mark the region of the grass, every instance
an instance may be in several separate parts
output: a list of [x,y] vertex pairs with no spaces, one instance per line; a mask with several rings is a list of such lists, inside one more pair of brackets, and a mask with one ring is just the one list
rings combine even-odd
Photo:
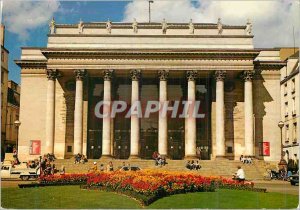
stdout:
[[2,188],[1,199],[1,206],[5,208],[24,209],[22,208],[35,209],[60,208],[60,209],[65,208],[79,209],[88,208],[96,209],[101,208],[141,208],[138,202],[128,197],[121,195],[109,192],[95,191],[81,190],[78,186],[57,186],[55,187],[50,187],[28,188],[21,189],[17,188]]
[[290,195],[278,193],[266,193],[256,192],[237,190],[219,190],[215,192],[198,193],[180,194],[167,197],[161,199],[155,202],[148,207],[157,209],[162,208],[176,208],[180,209],[185,208],[202,208],[225,209],[235,209],[237,208],[242,209],[249,208],[253,209],[268,208],[282,208],[286,209],[291,208],[296,208],[298,204],[298,195]]
[[[1,206],[4,208],[29,208],[33,209],[54,208],[127,208],[141,208],[140,204],[136,201],[128,197],[110,192],[94,191],[82,190],[77,186],[60,186],[58,187],[47,187],[20,189],[18,188],[2,188],[1,198],[2,201]],[[298,196],[276,193],[262,193],[245,191],[231,190],[219,190],[216,192],[204,192],[184,194],[175,195],[163,198],[153,203],[146,208],[295,208],[298,204]]]

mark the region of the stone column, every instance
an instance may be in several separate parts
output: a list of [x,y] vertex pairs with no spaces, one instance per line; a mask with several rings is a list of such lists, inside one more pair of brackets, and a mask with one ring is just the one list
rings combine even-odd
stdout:
[[[130,136],[131,134],[130,143],[130,158],[138,158],[139,154],[140,145],[139,144],[140,132],[139,117],[136,115],[131,115],[131,131]],[[139,81],[141,73],[140,70],[133,70],[129,73],[131,74],[132,84],[131,104],[131,106],[137,101],[139,101]]]
[[86,71],[84,70],[75,70],[76,80],[76,85],[75,102],[74,121],[74,154],[78,153],[82,154],[83,133],[83,81],[86,75]]
[[197,71],[188,71],[187,70],[186,75],[188,82],[188,93],[187,100],[189,104],[189,109],[187,114],[185,117],[185,158],[195,158],[196,156],[196,120],[194,115],[193,117],[193,111],[195,107],[196,92],[196,88],[195,81],[197,77]]
[[[168,155],[168,137],[167,120],[167,116],[163,116],[161,111],[159,114],[159,118],[158,125],[159,123],[158,138],[158,151],[161,155],[166,156]],[[159,93],[159,101],[162,107],[167,100],[167,81],[169,73],[169,71],[163,70],[162,70],[158,72],[159,80],[160,78]]]
[[253,118],[253,104],[252,85],[252,81],[254,73],[253,71],[244,71],[243,75],[244,83],[244,103],[245,131],[245,151],[244,155],[249,156],[254,156],[254,148],[253,133],[254,129]]
[[110,118],[111,110],[111,80],[113,72],[112,70],[105,70],[104,73],[104,90],[103,103],[104,101],[103,108],[103,116],[104,114],[103,121],[102,141],[102,157],[110,157],[111,155],[111,116]]
[[225,132],[224,125],[225,127],[224,112],[224,80],[226,75],[226,71],[217,71],[215,72],[216,84],[216,157],[224,157],[225,155]]
[[49,70],[46,71],[48,80],[47,85],[47,90],[46,119],[46,144],[45,153],[49,153],[53,154],[54,152],[54,145],[55,125],[55,84],[56,80],[60,73],[56,70],[47,69]]

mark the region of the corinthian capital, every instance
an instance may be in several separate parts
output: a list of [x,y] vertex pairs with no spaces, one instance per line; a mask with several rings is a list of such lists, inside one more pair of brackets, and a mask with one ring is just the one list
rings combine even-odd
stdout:
[[167,70],[160,70],[159,72],[158,70],[158,75],[160,80],[162,81],[166,81],[167,80],[169,75],[169,71]]
[[76,70],[74,71],[76,78],[76,80],[82,80],[86,77],[87,73],[86,70]]
[[220,70],[219,70],[215,72],[215,77],[217,81],[223,81],[225,79],[226,75],[226,71]]
[[110,81],[111,80],[113,76],[113,72],[115,71],[111,70],[104,70],[103,72],[103,76],[105,81]]
[[188,71],[186,72],[186,76],[189,82],[190,81],[195,81],[195,80],[197,77],[198,76],[198,72],[196,71]]
[[56,80],[60,75],[59,71],[55,69],[47,69],[46,72],[48,80]]
[[241,74],[243,75],[241,75],[245,82],[248,81],[252,81],[254,75],[254,71],[245,71]]
[[141,71],[139,70],[132,70],[131,69],[130,74],[132,81],[138,81],[139,80],[141,75]]

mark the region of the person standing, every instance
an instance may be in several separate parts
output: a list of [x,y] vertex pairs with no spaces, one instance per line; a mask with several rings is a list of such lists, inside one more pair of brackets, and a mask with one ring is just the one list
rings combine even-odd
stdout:
[[196,155],[199,160],[201,160],[201,151],[200,147],[197,147],[196,150]]

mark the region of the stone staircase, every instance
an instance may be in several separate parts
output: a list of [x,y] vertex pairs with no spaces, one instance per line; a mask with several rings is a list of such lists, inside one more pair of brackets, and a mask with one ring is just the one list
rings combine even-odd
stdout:
[[[98,169],[101,164],[107,165],[109,161],[112,161],[114,166],[114,170],[117,170],[120,165],[121,167],[123,162],[127,164],[129,163],[133,166],[138,166],[142,169],[150,169],[172,171],[191,171],[185,168],[186,160],[167,160],[168,164],[162,167],[155,166],[153,160],[149,160],[133,159],[129,160],[107,159],[99,159],[95,160],[89,159],[87,163],[83,164],[74,164],[74,159],[57,159],[54,163],[59,170],[63,164],[64,167],[65,165],[66,173],[84,173],[88,171],[88,169],[92,167],[94,161],[97,162]],[[200,160],[201,169],[198,171],[192,171],[205,176],[216,176],[231,177],[237,169],[239,165],[244,169],[246,176],[246,180],[258,180],[263,179],[263,177],[269,164],[264,161],[260,160],[254,160],[254,164],[243,164],[239,161],[223,159],[217,160]]]

